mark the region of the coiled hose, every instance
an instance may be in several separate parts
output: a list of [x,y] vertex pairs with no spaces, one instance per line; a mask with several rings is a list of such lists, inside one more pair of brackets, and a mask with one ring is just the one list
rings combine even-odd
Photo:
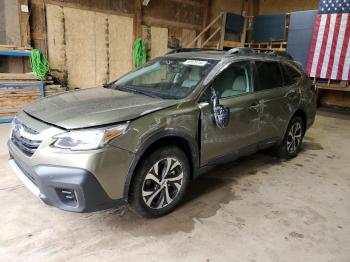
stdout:
[[37,49],[34,49],[31,51],[30,62],[31,60],[32,70],[35,76],[36,76],[42,81],[46,79],[47,74],[49,70],[50,69],[49,64],[45,56]]
[[146,50],[145,43],[143,39],[139,38],[140,39],[136,39],[133,45],[133,64],[135,68],[136,68],[145,63],[146,63],[146,57],[147,55]]

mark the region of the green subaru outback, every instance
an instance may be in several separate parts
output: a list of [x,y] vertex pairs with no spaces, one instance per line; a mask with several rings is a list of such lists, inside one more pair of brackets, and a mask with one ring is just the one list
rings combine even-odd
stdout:
[[146,217],[155,217],[163,215],[174,209],[182,199],[190,182],[210,166],[233,160],[241,156],[252,154],[258,150],[273,147],[282,158],[295,157],[300,149],[305,132],[314,122],[316,110],[316,95],[314,87],[301,68],[290,56],[274,52],[264,53],[245,48],[236,48],[229,51],[182,50],[157,58],[103,87],[81,90],[48,97],[24,107],[14,120],[8,145],[10,156],[9,162],[15,172],[27,187],[45,203],[69,211],[86,212],[128,203],[139,214]]

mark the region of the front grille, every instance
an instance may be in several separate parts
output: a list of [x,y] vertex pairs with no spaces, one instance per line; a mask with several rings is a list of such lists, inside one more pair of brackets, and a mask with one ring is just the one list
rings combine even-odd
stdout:
[[11,141],[26,155],[28,156],[32,156],[41,143],[42,141],[37,138],[38,136],[38,132],[33,129],[26,126],[17,120],[15,120],[12,129]]

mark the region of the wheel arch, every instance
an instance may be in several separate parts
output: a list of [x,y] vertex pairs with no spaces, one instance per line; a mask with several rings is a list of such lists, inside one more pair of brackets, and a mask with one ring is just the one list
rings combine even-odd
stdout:
[[305,130],[306,132],[307,122],[307,117],[305,111],[303,109],[299,108],[300,109],[297,109],[286,124],[284,128],[284,132],[281,134],[283,134],[282,141],[283,139],[283,138],[286,134],[289,124],[292,120],[294,117],[298,116],[302,118],[304,124]]
[[298,116],[302,118],[300,119],[302,119],[304,124],[304,128],[306,129],[308,123],[307,121],[307,117],[305,111],[302,109],[298,109],[293,115],[291,119],[290,118],[290,122],[294,117]]
[[153,135],[145,141],[136,153],[134,159],[131,164],[129,168],[126,180],[125,180],[123,196],[126,201],[128,201],[129,193],[135,171],[144,158],[151,152],[162,146],[167,146],[174,145],[180,147],[188,158],[189,160],[191,172],[191,179],[194,178],[199,166],[199,150],[198,145],[195,139],[186,133],[182,131],[170,130],[166,130]]

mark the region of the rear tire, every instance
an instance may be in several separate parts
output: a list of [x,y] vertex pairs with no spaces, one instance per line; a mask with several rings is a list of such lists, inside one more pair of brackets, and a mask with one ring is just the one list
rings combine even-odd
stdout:
[[156,150],[144,159],[139,165],[132,182],[129,198],[129,203],[136,213],[144,217],[151,217],[153,218],[162,216],[174,210],[183,197],[187,188],[190,178],[190,168],[188,160],[184,152],[176,146],[172,146],[170,147],[163,147]]
[[279,146],[277,148],[277,153],[279,157],[287,159],[293,158],[297,156],[300,150],[305,132],[305,125],[301,117],[297,116],[296,116],[294,117],[293,117],[289,124],[285,135],[283,140]]

